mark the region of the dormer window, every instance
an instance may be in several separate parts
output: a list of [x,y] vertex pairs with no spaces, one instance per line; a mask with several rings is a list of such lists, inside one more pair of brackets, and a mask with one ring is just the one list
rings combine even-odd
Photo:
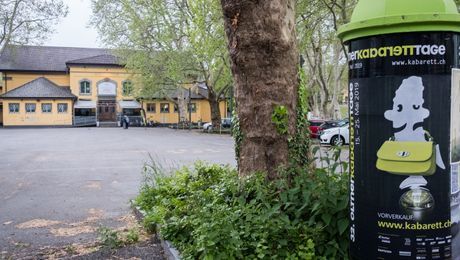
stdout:
[[87,95],[91,94],[91,82],[87,80],[83,80],[81,81],[80,82],[80,94]]
[[132,94],[133,89],[133,85],[132,82],[127,80],[128,81],[124,81],[122,85],[123,85],[122,88],[122,92],[123,96],[131,96]]

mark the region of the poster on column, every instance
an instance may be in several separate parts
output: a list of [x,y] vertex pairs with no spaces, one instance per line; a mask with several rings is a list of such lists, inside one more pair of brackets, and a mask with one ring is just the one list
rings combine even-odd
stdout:
[[[351,255],[353,259],[460,259],[457,247],[453,247],[453,242],[458,241],[457,215],[458,175],[458,166],[452,161],[460,156],[455,152],[460,143],[453,134],[460,126],[453,126],[460,116],[458,109],[459,104],[451,98],[453,92],[452,67],[457,66],[458,41],[457,36],[451,33],[411,33],[386,35],[360,39],[350,42],[349,62],[350,154],[350,180]],[[450,119],[455,113],[456,119]]]

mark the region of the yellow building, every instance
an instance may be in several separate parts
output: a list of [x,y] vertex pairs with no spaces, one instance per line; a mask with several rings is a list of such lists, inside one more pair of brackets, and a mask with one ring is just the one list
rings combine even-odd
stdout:
[[[167,124],[171,122],[177,123],[179,120],[178,106],[176,104],[178,99],[184,99],[190,102],[186,102],[187,112],[185,117],[188,121],[195,122],[211,122],[211,115],[209,102],[205,99],[207,92],[204,88],[204,86],[198,85],[194,88],[183,88],[167,93],[168,99],[161,98],[161,96],[157,96],[153,99],[141,99],[143,110],[146,114],[147,121],[151,121],[162,124]],[[222,119],[229,113],[227,103],[223,101],[219,105]]]
[[72,125],[72,115],[71,110],[73,102],[77,97],[71,93],[70,88],[60,87],[44,77],[40,77],[36,79],[10,91],[2,95],[4,110],[3,120],[9,126],[20,126],[26,124],[30,126],[53,125]]
[[[164,124],[173,124],[179,121],[176,105],[178,97],[190,98],[191,122],[207,122],[211,120],[210,107],[203,87],[197,86],[193,92],[182,88],[166,99],[158,96],[142,100],[133,96],[133,77],[107,49],[58,47],[18,46],[11,45],[6,48],[0,56],[0,74],[2,78],[0,85],[0,123],[4,126],[64,126],[107,125],[116,126],[119,122],[122,115],[129,115],[131,123],[140,124],[147,122],[152,122]],[[222,118],[227,114],[226,102],[221,102],[220,106]],[[179,91],[184,94],[178,96]]]

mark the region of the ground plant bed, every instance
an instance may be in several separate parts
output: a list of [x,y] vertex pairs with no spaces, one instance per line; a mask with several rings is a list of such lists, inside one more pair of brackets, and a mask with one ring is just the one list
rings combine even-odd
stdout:
[[277,181],[268,181],[263,173],[243,178],[238,176],[237,171],[231,167],[198,163],[194,167],[181,169],[169,174],[154,166],[146,166],[145,183],[133,204],[144,217],[142,223],[146,229],[159,234],[162,239],[170,241],[180,253],[182,259],[244,259],[267,258],[290,259],[347,259],[348,237],[348,217],[347,174],[338,174],[331,169],[301,170],[286,170],[280,173],[284,177]]

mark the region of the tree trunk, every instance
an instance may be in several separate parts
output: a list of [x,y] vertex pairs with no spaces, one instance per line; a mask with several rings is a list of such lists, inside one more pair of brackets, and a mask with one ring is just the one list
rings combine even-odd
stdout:
[[216,93],[213,91],[208,91],[208,101],[210,106],[211,114],[211,118],[212,124],[215,129],[217,129],[220,127],[221,123],[221,119],[219,103]]
[[[338,64],[332,68],[331,78],[330,76],[332,82],[330,83],[333,87],[332,86],[331,104],[331,108],[333,119],[343,119],[340,111],[340,105],[339,98],[341,93],[342,87],[342,81],[341,81],[343,74],[344,66],[347,66],[343,64]],[[333,60],[340,60],[343,58],[342,55],[343,53],[341,44],[339,41],[335,41],[332,46],[333,52]]]
[[[240,145],[239,168],[240,175],[247,175],[259,171],[267,172],[270,178],[277,178],[277,167],[288,165],[288,136],[295,135],[296,125],[296,111],[298,92],[298,77],[299,55],[296,43],[295,26],[295,0],[221,0],[224,13],[226,32],[228,39],[232,70],[236,91],[235,96],[238,107],[237,111],[240,123],[241,132],[243,139]],[[280,134],[271,118],[275,108],[282,105],[286,107],[288,112],[288,134]]]
[[183,90],[181,89],[180,89],[177,100],[178,111],[179,117],[179,123],[183,123],[187,121],[187,99],[185,98],[185,94]]
[[310,106],[311,110],[315,116],[320,118],[324,118],[321,112],[319,105],[320,102],[319,101],[318,93],[313,93],[311,96],[310,101],[311,99]]

